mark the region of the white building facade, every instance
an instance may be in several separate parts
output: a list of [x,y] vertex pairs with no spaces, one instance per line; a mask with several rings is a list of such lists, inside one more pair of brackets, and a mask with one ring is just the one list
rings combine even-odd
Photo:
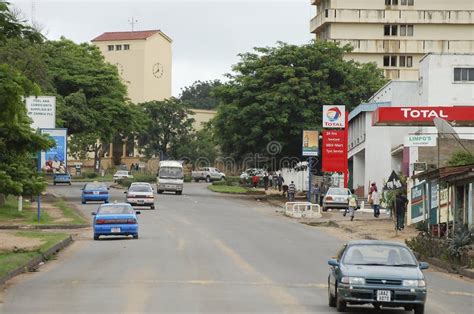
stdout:
[[[373,114],[380,107],[415,107],[474,106],[474,55],[467,55],[457,54],[451,55],[429,54],[421,59],[419,81],[391,81],[374,94],[367,104],[361,104],[349,114],[349,129],[348,154],[350,174],[350,187],[354,188],[359,196],[366,196],[371,183],[375,182],[381,188],[392,171],[398,172],[402,171],[410,173],[409,164],[417,161],[418,154],[416,146],[408,149],[403,146],[406,135],[417,133],[436,133],[436,129],[432,127],[404,126],[373,126]],[[455,128],[461,138],[474,139],[474,123],[468,126]]]

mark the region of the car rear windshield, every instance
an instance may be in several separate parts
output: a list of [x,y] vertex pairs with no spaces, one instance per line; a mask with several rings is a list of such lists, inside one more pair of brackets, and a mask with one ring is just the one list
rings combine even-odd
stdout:
[[130,187],[129,191],[134,192],[151,192],[152,190],[150,186],[146,185],[135,185]]
[[176,167],[161,167],[159,171],[159,177],[162,178],[171,178],[175,179],[182,178],[183,174],[182,168]]
[[108,206],[103,206],[99,208],[98,213],[101,214],[133,214],[134,212],[133,208],[131,206],[127,205],[106,205]]
[[327,194],[332,195],[349,195],[349,191],[348,189],[340,188],[330,188]]
[[86,184],[85,189],[89,190],[106,189],[107,189],[107,188],[105,184],[89,183],[90,184]]
[[342,263],[352,265],[368,265],[399,266],[416,266],[416,261],[408,248],[402,246],[390,245],[384,245],[373,244],[369,245],[353,245],[349,246],[343,257]]

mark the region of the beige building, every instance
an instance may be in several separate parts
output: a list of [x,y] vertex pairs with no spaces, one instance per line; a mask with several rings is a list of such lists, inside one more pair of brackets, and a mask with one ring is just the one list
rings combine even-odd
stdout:
[[148,31],[118,32],[107,32],[93,39],[92,43],[99,47],[107,62],[117,66],[119,73],[128,89],[128,96],[133,103],[138,103],[155,100],[163,100],[171,97],[172,65],[172,39],[159,30],[150,30]]
[[205,123],[209,122],[212,118],[214,118],[217,113],[217,111],[212,110],[196,109],[192,109],[190,110],[194,113],[191,117],[195,120],[193,124],[193,129],[197,131],[202,130],[205,124]]
[[311,0],[311,4],[316,6],[317,10],[316,16],[311,20],[310,27],[311,32],[315,34],[317,39],[338,42],[352,45],[354,50],[345,57],[361,62],[375,62],[379,67],[384,69],[386,76],[391,79],[408,80],[417,80],[419,62],[426,53],[451,54],[461,53],[474,54],[474,0],[320,0]]

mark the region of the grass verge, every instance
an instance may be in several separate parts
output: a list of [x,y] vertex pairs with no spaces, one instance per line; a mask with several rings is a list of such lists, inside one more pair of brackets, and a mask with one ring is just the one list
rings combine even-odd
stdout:
[[23,201],[23,211],[21,212],[18,211],[18,202],[17,198],[12,196],[8,196],[4,205],[0,209],[0,224],[5,223],[10,223],[15,222],[29,224],[49,224],[53,223],[53,219],[46,212],[42,212],[40,221],[37,220],[36,203],[34,204],[27,202]]
[[102,182],[112,182],[113,180],[113,175],[111,174],[107,174],[102,177],[103,176],[99,176],[92,178],[86,178],[76,177],[72,177],[72,182],[95,182],[93,181]]
[[29,251],[21,250],[14,252],[0,252],[0,277],[3,276],[9,272],[26,263],[33,258],[41,255],[53,246],[67,238],[68,236],[67,234],[59,233],[50,233],[35,231],[24,231],[15,233],[16,236],[32,238],[39,239],[45,242],[42,245],[34,249]]
[[242,187],[238,186],[218,185],[209,185],[208,188],[209,189],[214,192],[222,193],[235,194],[247,194],[248,190],[247,188]]
[[79,213],[62,199],[58,199],[55,203],[54,205],[59,208],[62,212],[65,218],[68,218],[72,220],[66,224],[79,224],[77,225],[84,224],[88,224],[88,221]]

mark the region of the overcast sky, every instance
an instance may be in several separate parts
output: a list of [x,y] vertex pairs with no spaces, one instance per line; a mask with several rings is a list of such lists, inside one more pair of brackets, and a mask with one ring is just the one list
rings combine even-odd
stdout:
[[[222,79],[222,74],[231,72],[231,65],[237,63],[237,53],[250,51],[253,47],[274,45],[278,40],[294,44],[308,43],[313,38],[309,30],[309,22],[315,11],[309,0],[147,0],[138,1],[86,0],[65,0],[61,1],[35,0],[35,20],[44,27],[44,32],[49,39],[57,39],[64,36],[76,42],[86,42],[106,31],[123,31],[132,30],[129,21],[133,17],[138,21],[134,30],[160,29],[173,39],[173,95],[178,96],[182,87],[189,85],[198,80]],[[21,10],[27,19],[31,18],[33,0],[9,0]]]

